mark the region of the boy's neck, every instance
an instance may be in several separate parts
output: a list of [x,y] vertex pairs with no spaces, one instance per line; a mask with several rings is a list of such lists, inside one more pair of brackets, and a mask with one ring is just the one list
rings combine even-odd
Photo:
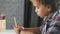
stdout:
[[47,17],[48,17],[48,20],[53,14],[54,13],[49,13]]

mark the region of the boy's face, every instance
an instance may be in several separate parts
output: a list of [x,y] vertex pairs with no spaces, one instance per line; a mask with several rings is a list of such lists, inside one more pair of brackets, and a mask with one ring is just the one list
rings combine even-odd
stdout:
[[39,17],[40,16],[42,18],[43,18],[49,13],[48,8],[48,6],[42,5],[44,4],[37,2],[39,1],[34,1],[32,2],[34,7],[35,7],[35,11]]

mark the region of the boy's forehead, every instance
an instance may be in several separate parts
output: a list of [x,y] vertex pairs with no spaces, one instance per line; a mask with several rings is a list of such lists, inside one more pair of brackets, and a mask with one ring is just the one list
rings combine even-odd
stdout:
[[35,1],[35,2],[39,0],[29,0],[32,2],[34,2]]
[[32,3],[38,4],[40,3],[36,0],[31,0]]
[[39,6],[41,3],[40,4],[38,0],[31,0],[31,1],[34,7],[35,6]]

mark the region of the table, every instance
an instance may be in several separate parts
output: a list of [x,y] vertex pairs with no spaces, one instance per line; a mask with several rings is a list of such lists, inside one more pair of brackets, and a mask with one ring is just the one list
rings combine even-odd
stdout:
[[0,32],[0,34],[18,34],[13,30],[7,30],[4,32]]
[[[13,30],[7,30],[4,32],[0,32],[0,34],[18,34]],[[34,33],[27,31],[21,31],[21,33],[19,34],[34,34]]]

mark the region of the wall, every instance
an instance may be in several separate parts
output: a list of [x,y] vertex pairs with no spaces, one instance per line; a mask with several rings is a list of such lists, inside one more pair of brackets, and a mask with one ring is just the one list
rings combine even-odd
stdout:
[[31,22],[30,27],[37,27],[38,23],[38,17],[36,13],[35,12],[34,6],[32,6],[31,15],[31,19],[30,24]]
[[14,23],[13,19],[14,15],[17,19],[17,23],[22,26],[23,26],[23,22],[24,14],[24,0],[0,0],[0,13],[6,14],[6,20],[7,18],[6,25],[7,30],[8,29],[12,29],[14,27]]

